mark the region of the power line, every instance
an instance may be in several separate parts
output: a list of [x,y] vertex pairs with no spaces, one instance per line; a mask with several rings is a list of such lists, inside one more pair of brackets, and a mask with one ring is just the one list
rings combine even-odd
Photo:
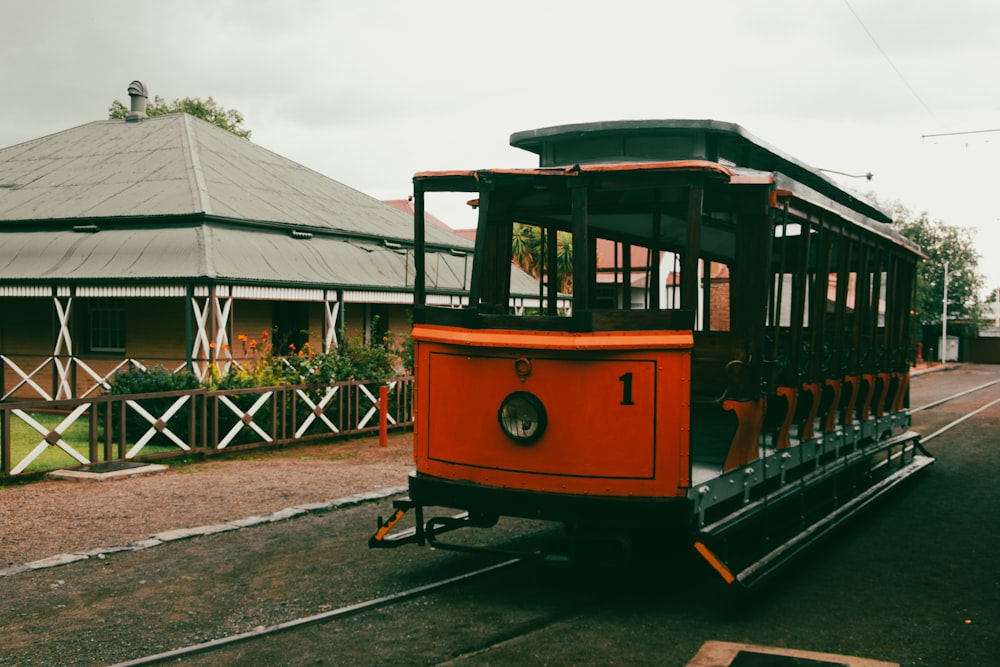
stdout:
[[921,135],[922,140],[923,139],[934,137],[954,136],[974,134],[989,133],[1000,132],[1000,128],[995,129],[985,129],[965,131],[960,131],[940,133],[926,134]]
[[881,46],[874,36],[851,5],[849,0],[844,0],[844,3],[856,19],[875,46],[899,78],[918,102],[929,114],[934,115],[934,113],[923,100],[892,60],[887,53]]

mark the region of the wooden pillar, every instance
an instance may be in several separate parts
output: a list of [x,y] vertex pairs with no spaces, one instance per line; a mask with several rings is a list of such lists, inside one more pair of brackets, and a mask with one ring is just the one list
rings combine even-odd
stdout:
[[425,302],[425,239],[424,190],[420,181],[414,180],[413,184],[414,194],[414,291],[414,306],[422,306]]
[[588,225],[588,192],[585,186],[575,186],[572,191],[572,224],[574,249],[573,278],[573,306],[575,313],[590,308],[590,273],[592,261]]
[[698,297],[698,265],[700,250],[700,239],[703,196],[703,189],[699,187],[692,187],[689,192],[688,202],[687,229],[687,241],[681,261],[681,308],[687,310],[696,310]]
[[53,298],[57,327],[55,344],[53,350],[53,362],[55,370],[53,394],[55,399],[73,398],[75,394],[75,388],[72,377],[73,357],[73,344],[71,332],[71,317],[73,298],[73,290],[69,290],[68,294],[61,296],[59,287],[53,289]]

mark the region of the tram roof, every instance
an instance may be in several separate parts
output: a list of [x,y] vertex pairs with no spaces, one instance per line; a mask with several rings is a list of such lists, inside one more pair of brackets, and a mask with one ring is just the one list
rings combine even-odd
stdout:
[[717,176],[732,185],[758,185],[773,186],[779,196],[799,201],[829,212],[874,235],[882,238],[913,253],[924,257],[918,246],[882,219],[889,220],[888,216],[872,217],[866,211],[848,206],[819,191],[784,174],[739,167],[730,167],[703,160],[680,160],[669,162],[652,162],[576,165],[569,167],[551,167],[504,169],[462,170],[421,172],[414,175],[414,180],[422,183],[426,191],[450,191],[477,192],[481,181],[486,177],[529,178],[571,178],[587,174],[613,173],[692,172]]
[[782,173],[879,222],[891,223],[891,217],[877,207],[846,190],[821,171],[763,141],[736,123],[707,119],[644,119],[589,122],[553,126],[513,133],[510,137],[510,145],[539,155],[539,166],[618,162],[636,162],[693,159],[704,159],[722,164],[762,171]]

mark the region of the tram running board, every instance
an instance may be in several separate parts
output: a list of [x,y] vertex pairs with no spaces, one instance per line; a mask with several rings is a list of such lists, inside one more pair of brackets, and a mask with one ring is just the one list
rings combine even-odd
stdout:
[[918,442],[913,442],[913,459],[902,467],[874,484],[782,543],[747,565],[735,569],[709,545],[725,539],[726,528],[746,522],[750,517],[743,513],[732,523],[725,521],[718,522],[707,530],[698,531],[694,542],[695,550],[720,574],[727,584],[738,583],[747,589],[758,583],[784,563],[877,499],[919,471],[934,463],[934,457],[915,453],[922,450]]

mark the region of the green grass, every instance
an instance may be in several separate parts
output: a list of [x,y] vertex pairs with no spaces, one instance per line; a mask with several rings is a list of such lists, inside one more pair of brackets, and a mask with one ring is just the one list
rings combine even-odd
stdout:
[[[44,440],[44,436],[18,416],[8,412],[11,423],[11,469],[15,467]],[[82,464],[58,446],[50,445],[22,472],[29,473],[77,466]],[[62,440],[85,458],[89,460],[89,418],[84,415],[77,418],[73,424],[63,431]],[[29,416],[46,429],[52,430],[62,422],[66,415],[38,412],[28,412]],[[166,446],[146,445],[141,454],[149,454],[177,450],[176,446]],[[98,456],[103,458],[103,446],[99,444]],[[100,457],[95,463],[103,461]]]
[[[11,424],[11,468],[17,465],[45,438],[37,430],[17,416],[9,412]],[[32,472],[80,465],[78,461],[57,446],[49,445],[28,467],[24,472]],[[63,440],[78,452],[87,458],[89,447],[89,420],[82,417],[63,432]],[[64,415],[34,412],[28,414],[41,425],[50,430],[56,427],[64,419]]]

